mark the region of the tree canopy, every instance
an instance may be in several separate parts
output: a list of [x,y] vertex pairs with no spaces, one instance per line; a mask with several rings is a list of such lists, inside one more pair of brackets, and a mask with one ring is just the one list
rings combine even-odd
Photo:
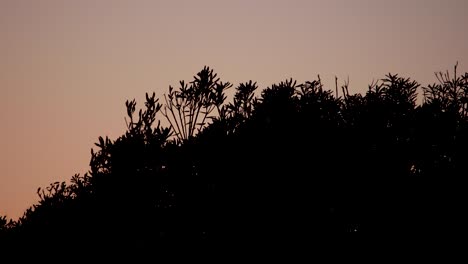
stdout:
[[[146,251],[176,243],[220,243],[224,241],[283,241],[350,233],[378,234],[416,234],[453,232],[464,226],[466,177],[468,173],[468,73],[457,75],[455,65],[454,74],[437,73],[437,83],[422,88],[416,81],[390,73],[378,82],[371,84],[365,94],[349,94],[347,83],[334,89],[325,89],[320,78],[300,84],[291,79],[270,86],[255,96],[258,86],[252,81],[236,85],[233,102],[226,102],[225,91],[233,85],[221,81],[212,69],[205,67],[189,82],[181,81],[178,88],[170,87],[162,101],[147,93],[143,109],[137,111],[136,100],[127,101],[127,132],[115,140],[100,137],[91,152],[90,169],[85,175],[74,174],[69,183],[57,182],[37,190],[40,200],[15,221],[0,216],[0,242],[10,246],[28,246],[55,245],[70,250],[85,241],[87,249],[102,250],[102,245]],[[419,90],[422,90],[422,103],[417,103]],[[162,118],[168,121],[168,128],[161,125]]]

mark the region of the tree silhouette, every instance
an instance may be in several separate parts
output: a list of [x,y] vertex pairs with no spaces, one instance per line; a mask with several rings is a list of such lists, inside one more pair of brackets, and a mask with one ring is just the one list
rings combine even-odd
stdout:
[[[127,132],[115,140],[99,137],[95,149],[91,150],[90,172],[80,175],[74,175],[69,183],[56,182],[44,189],[38,188],[39,202],[30,208],[16,221],[8,221],[5,216],[0,217],[0,241],[10,247],[20,246],[43,249],[54,245],[68,252],[85,240],[89,250],[85,253],[108,254],[102,245],[114,251],[130,252],[143,256],[185,243],[192,245],[222,245],[226,242],[261,243],[312,240],[347,233],[382,234],[430,234],[454,232],[464,229],[466,174],[468,170],[468,134],[467,101],[468,73],[458,77],[455,66],[454,75],[436,73],[439,83],[423,87],[423,104],[417,104],[419,83],[392,73],[370,86],[365,94],[349,94],[347,81],[339,90],[337,81],[334,92],[324,88],[320,78],[300,84],[291,79],[269,86],[256,98],[257,83],[251,81],[239,84],[235,89],[233,101],[226,104],[225,90],[233,85],[221,82],[212,69],[205,67],[188,84],[181,80],[179,89],[171,88],[161,104],[154,94],[146,94],[145,107],[137,112],[136,100],[126,101],[127,117]],[[170,127],[162,127],[158,116],[165,117]]]

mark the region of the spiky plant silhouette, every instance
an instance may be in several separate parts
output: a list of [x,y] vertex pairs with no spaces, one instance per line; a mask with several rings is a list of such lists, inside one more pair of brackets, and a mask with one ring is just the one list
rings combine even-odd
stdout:
[[225,83],[221,82],[215,73],[208,67],[206,67],[196,75],[191,83],[186,83],[180,80],[180,86],[177,90],[170,86],[168,95],[163,95],[166,103],[162,113],[167,119],[177,138],[181,143],[190,139],[203,128],[207,125],[207,121],[216,117],[212,112],[216,109],[218,116],[221,112],[221,108],[226,98],[224,91],[232,86],[229,82]]

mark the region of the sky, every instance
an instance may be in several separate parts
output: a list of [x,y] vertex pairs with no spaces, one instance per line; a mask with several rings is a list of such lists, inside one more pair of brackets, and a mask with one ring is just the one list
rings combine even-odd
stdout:
[[261,89],[289,78],[302,82],[315,79],[319,73],[325,85],[334,91],[334,75],[341,82],[349,77],[351,92],[365,92],[368,84],[390,72],[414,79],[424,85],[436,82],[433,72],[449,70],[459,61],[459,73],[468,71],[468,34],[466,34],[468,1],[464,0],[283,0],[185,0],[152,1],[146,0],[0,0],[0,214],[16,219],[29,207],[39,200],[35,190],[56,181],[67,181],[76,173],[83,173],[89,170],[90,151],[99,136],[108,136],[114,140],[125,132],[125,100],[135,98],[142,106],[145,93],[154,91],[158,97],[167,92],[169,85],[177,86],[179,79],[188,81],[206,65],[214,69],[222,80],[236,84],[250,80],[257,81]]

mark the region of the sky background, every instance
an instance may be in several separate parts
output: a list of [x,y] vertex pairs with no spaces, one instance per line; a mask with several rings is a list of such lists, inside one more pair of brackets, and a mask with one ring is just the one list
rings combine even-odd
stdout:
[[177,86],[179,80],[189,80],[205,65],[212,67],[223,80],[236,84],[253,79],[261,89],[291,77],[301,82],[315,79],[319,73],[327,87],[334,90],[334,75],[338,76],[341,82],[349,76],[351,92],[365,92],[368,84],[390,72],[413,78],[424,85],[435,82],[434,71],[450,70],[459,61],[459,72],[468,72],[468,15],[468,0],[271,0],[186,0],[151,1],[85,0],[68,1],[40,0],[0,0],[0,214],[17,219],[29,206],[38,201],[36,190],[56,181],[68,181],[74,173],[85,173],[89,169],[90,151],[99,136],[108,136],[114,139],[125,132],[125,100],[135,98],[142,106],[145,93],[155,91],[158,97],[167,91],[169,85]]

